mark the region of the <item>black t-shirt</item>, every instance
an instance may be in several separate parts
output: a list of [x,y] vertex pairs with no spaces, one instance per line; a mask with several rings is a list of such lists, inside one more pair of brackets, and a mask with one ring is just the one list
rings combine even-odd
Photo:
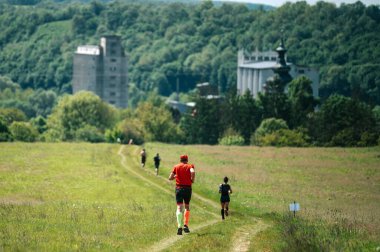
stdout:
[[223,195],[229,195],[229,192],[231,188],[229,184],[221,184],[219,188],[219,192]]

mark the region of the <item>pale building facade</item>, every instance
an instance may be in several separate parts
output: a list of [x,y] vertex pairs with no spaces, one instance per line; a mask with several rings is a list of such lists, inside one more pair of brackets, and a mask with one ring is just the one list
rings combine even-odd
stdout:
[[119,36],[115,36],[105,36],[101,38],[100,45],[87,45],[79,46],[74,56],[73,69],[73,92],[74,94],[82,90],[90,91],[96,94],[103,100],[119,108],[126,108],[128,104],[128,63],[127,58],[121,45],[121,40]]
[[[251,53],[244,52],[242,49],[238,53],[237,85],[237,93],[242,96],[248,89],[253,97],[257,98],[259,92],[263,93],[264,91],[265,84],[268,78],[274,75],[274,70],[278,64],[278,52],[273,51],[263,52],[256,51]],[[290,68],[289,73],[293,79],[303,75],[309,78],[312,82],[313,96],[318,98],[319,94],[319,75],[318,70],[310,67],[298,66],[290,63],[286,63]],[[286,86],[284,90],[288,90]]]

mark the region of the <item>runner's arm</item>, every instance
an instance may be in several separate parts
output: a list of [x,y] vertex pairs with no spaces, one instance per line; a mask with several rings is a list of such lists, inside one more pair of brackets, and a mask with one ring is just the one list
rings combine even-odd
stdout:
[[195,172],[194,168],[191,168],[190,170],[191,176],[191,180],[193,184],[195,181]]
[[175,174],[173,173],[174,172],[170,173],[170,175],[168,179],[171,180],[173,180],[175,178]]

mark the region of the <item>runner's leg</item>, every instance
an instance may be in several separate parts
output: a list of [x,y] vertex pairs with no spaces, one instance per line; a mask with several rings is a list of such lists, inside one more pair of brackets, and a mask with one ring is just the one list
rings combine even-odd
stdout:
[[225,212],[226,216],[228,216],[229,204],[229,202],[225,202]]
[[178,226],[178,228],[183,228],[184,223],[183,204],[181,203],[177,203],[177,209],[176,214]]
[[190,214],[190,209],[189,204],[185,204],[185,208],[184,219],[184,225],[188,226],[189,222]]
[[225,219],[224,214],[224,209],[225,203],[223,202],[221,202],[221,211],[222,219],[224,220]]

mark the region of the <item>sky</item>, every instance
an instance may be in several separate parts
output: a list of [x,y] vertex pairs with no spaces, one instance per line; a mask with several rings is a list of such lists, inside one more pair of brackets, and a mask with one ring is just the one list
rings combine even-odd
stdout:
[[[259,3],[263,4],[270,5],[278,7],[287,2],[296,2],[300,0],[225,0],[223,1],[240,2]],[[338,6],[342,3],[350,4],[353,3],[357,2],[357,0],[323,0],[326,2],[330,2],[334,3]],[[380,0],[361,0],[362,3],[366,5],[380,5]],[[305,0],[310,4],[314,4],[318,2],[318,0]]]

